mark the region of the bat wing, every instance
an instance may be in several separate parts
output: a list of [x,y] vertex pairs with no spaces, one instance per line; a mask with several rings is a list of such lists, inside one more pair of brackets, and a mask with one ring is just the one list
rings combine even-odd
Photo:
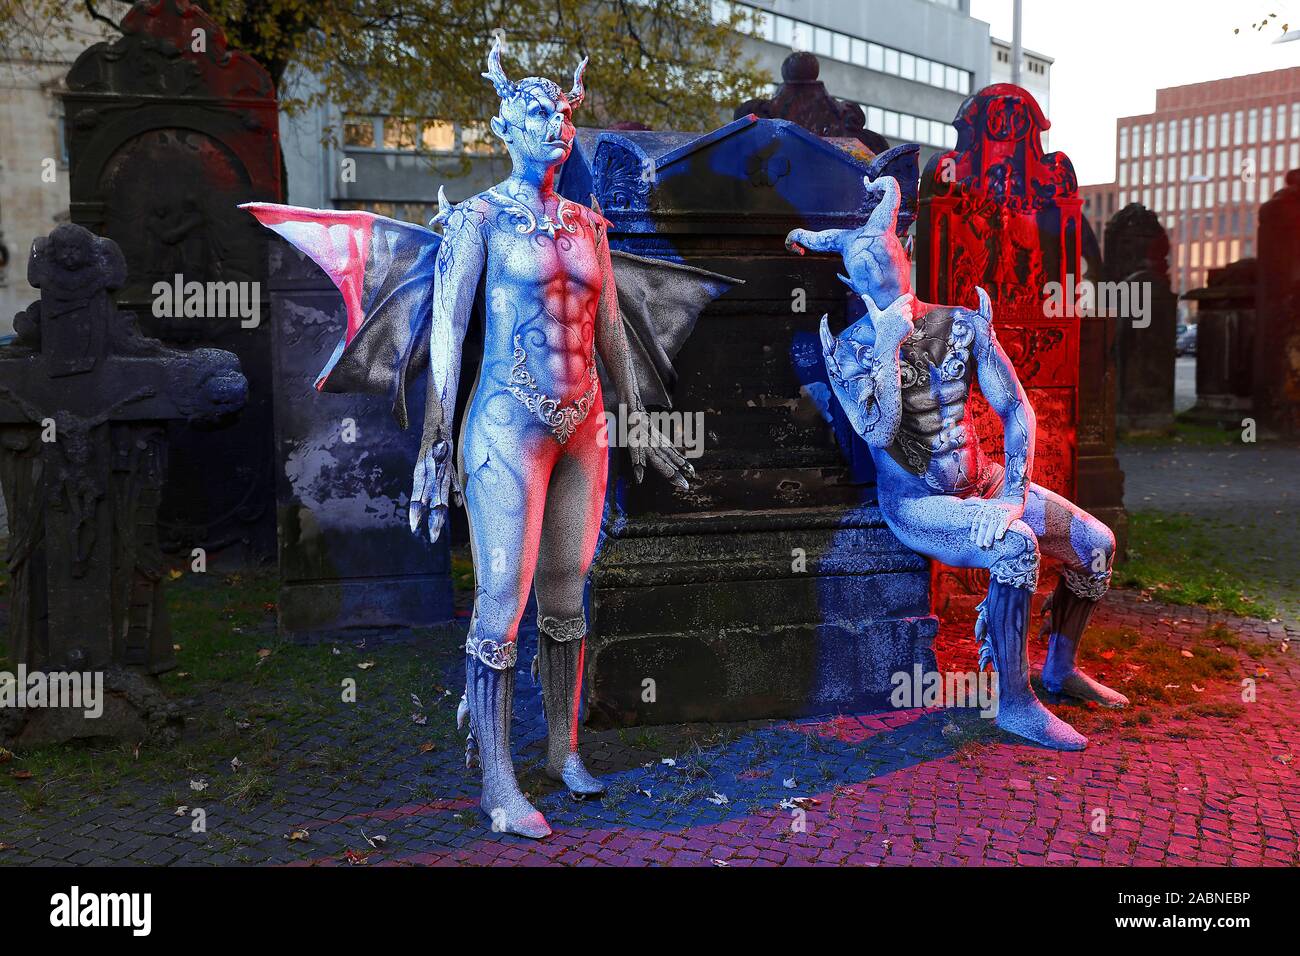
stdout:
[[429,229],[366,212],[347,210],[321,210],[267,203],[248,203],[240,206],[315,262],[339,290],[345,303],[347,325],[343,336],[317,380],[316,389],[327,392],[357,392],[387,396],[392,400],[394,415],[401,427],[408,427],[406,388],[429,363],[429,332],[436,256],[441,237]]
[[671,407],[671,393],[677,377],[671,362],[693,330],[701,312],[713,299],[744,281],[698,268],[611,250],[611,259],[620,312],[623,320],[643,405]]

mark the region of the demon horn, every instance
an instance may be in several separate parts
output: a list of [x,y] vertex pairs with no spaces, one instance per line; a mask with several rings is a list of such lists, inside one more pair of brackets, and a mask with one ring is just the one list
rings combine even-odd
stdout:
[[574,72],[573,86],[567,96],[570,106],[575,110],[581,105],[586,95],[583,76],[588,63],[588,58],[584,57]]
[[488,70],[480,75],[492,83],[500,99],[506,100],[512,97],[516,92],[516,87],[508,78],[501,65],[502,38],[499,32],[495,38],[487,60]]

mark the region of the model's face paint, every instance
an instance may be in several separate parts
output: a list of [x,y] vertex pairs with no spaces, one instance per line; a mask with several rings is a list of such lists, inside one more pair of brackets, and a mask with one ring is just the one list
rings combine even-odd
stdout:
[[502,103],[500,116],[506,125],[503,136],[517,168],[540,174],[562,164],[570,154],[576,130],[572,121],[572,108],[566,96],[557,90],[549,92],[539,84],[522,90],[518,95]]

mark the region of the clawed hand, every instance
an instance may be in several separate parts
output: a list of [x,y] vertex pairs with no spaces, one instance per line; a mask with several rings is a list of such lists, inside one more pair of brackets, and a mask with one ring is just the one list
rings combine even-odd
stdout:
[[659,430],[653,426],[648,426],[648,442],[633,444],[630,449],[637,484],[643,481],[646,461],[657,471],[679,489],[688,490],[690,486],[688,479],[697,477],[693,467]]
[[913,312],[914,296],[910,293],[903,293],[884,310],[879,309],[870,295],[863,296],[876,336],[877,347],[897,347],[914,332]]
[[994,500],[984,502],[974,511],[968,539],[982,549],[987,549],[993,546],[994,542],[1003,539],[1011,524],[1023,515],[1023,503],[1005,500]]
[[[427,519],[429,541],[437,541],[445,522],[452,489],[451,446],[449,441],[437,441],[422,450],[415,467],[408,517],[411,531],[418,534],[421,521]],[[454,491],[459,502],[460,490],[458,486]]]

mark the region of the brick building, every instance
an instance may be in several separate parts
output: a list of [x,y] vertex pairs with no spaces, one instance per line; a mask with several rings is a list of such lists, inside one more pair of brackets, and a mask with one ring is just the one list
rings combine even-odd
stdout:
[[1205,285],[1208,270],[1254,254],[1258,206],[1283,186],[1286,170],[1300,168],[1300,67],[1158,90],[1153,113],[1117,119],[1116,176],[1116,210],[1137,201],[1157,213],[1171,240],[1171,278],[1176,291],[1182,292]]

